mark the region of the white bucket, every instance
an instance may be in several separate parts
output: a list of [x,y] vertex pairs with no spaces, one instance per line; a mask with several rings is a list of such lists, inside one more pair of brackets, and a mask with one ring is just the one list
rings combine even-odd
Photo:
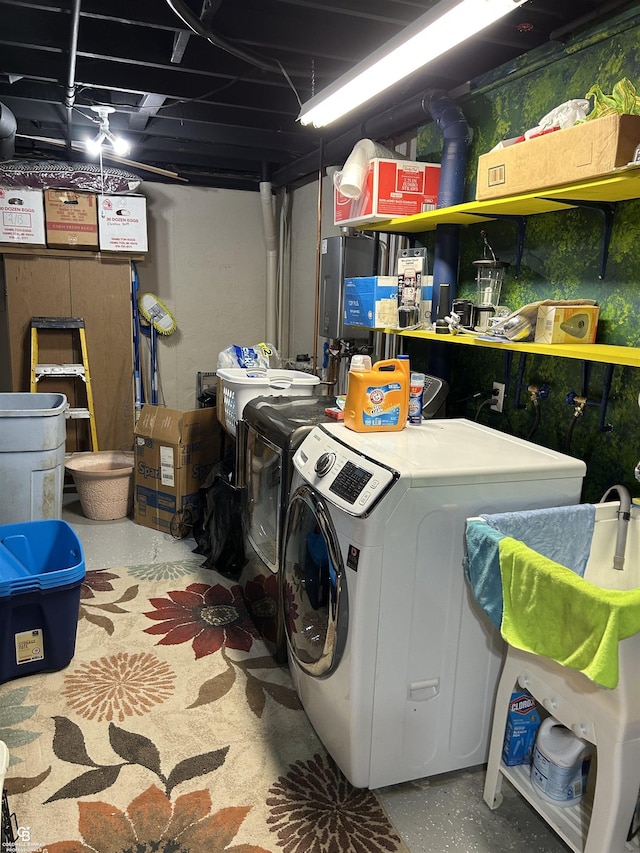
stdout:
[[545,800],[557,806],[571,806],[577,804],[582,798],[585,792],[590,761],[591,745],[576,736],[553,717],[547,717],[540,726],[534,750],[531,772],[531,781],[537,793]]

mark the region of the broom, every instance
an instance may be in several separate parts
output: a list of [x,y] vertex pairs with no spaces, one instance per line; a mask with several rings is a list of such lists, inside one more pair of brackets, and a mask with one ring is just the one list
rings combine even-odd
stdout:
[[138,298],[137,302],[139,312],[149,325],[147,329],[143,329],[144,333],[149,335],[150,341],[150,372],[151,398],[150,402],[154,405],[158,405],[158,377],[157,354],[157,334],[170,335],[177,329],[176,319],[164,303],[152,293],[143,293]]

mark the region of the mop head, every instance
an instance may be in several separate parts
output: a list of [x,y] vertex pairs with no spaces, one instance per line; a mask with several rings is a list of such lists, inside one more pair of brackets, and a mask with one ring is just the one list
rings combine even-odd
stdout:
[[177,323],[175,318],[171,312],[163,302],[152,293],[144,293],[139,296],[138,301],[138,308],[140,313],[149,324],[153,325],[156,331],[163,335],[171,335],[177,328]]

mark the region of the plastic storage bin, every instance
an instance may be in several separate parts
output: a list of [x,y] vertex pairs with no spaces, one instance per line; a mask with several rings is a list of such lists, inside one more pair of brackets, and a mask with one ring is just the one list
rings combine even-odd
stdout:
[[219,421],[229,434],[235,437],[237,421],[242,418],[243,409],[247,402],[259,396],[312,396],[315,388],[320,382],[319,377],[303,371],[261,368],[257,369],[227,368],[217,370],[219,384],[217,398],[217,413]]
[[58,393],[1,393],[0,398],[0,469],[2,473],[2,487],[0,491],[0,524],[4,524],[47,519],[60,519],[62,512],[66,430],[65,415],[68,405],[66,395]]
[[69,524],[61,520],[37,520],[30,522],[0,526],[0,682],[41,671],[53,671],[65,667],[74,656],[81,584],[86,574],[82,544]]

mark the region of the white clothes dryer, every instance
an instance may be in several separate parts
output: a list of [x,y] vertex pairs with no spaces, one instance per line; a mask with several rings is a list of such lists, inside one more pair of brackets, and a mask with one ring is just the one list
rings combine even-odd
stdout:
[[578,503],[586,465],[580,461],[464,419],[426,421],[398,432],[356,433],[338,423],[315,426],[294,454],[294,472],[287,514],[282,566],[285,625],[291,674],[300,700],[318,736],[350,782],[357,787],[375,788],[479,764],[486,761],[494,696],[504,650],[503,641],[473,599],[463,572],[465,519],[480,514]]

